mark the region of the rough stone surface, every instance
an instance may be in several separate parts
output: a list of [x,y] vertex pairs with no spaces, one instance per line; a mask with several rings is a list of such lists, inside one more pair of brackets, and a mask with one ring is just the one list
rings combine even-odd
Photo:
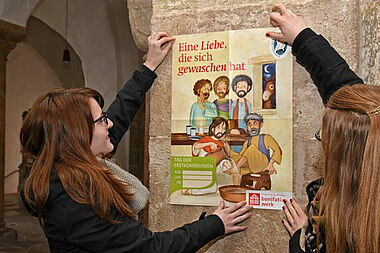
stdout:
[[371,84],[375,84],[380,85],[380,1],[366,0],[359,0],[359,7],[360,11],[359,18],[360,40],[359,42],[361,46],[359,56],[360,67],[359,72],[365,83]]
[[170,53],[166,59],[156,71],[156,73],[158,76],[154,83],[154,84],[150,91],[153,96],[150,96],[150,117],[149,136],[170,136],[171,128],[171,70],[172,58]]
[[152,0],[127,0],[128,4],[129,14],[129,19],[134,40],[138,48],[143,52],[147,52],[148,47],[147,40],[148,36],[151,34],[150,23],[151,25],[152,7]]
[[[341,0],[337,1],[325,0],[307,0],[299,1],[289,0],[283,2],[295,13],[304,17],[306,21],[317,33],[321,33],[345,59],[354,71],[360,70],[367,82],[379,81],[379,10],[379,1],[363,0]],[[216,208],[209,207],[169,205],[170,166],[170,131],[171,109],[171,54],[157,71],[159,77],[151,90],[150,103],[149,151],[150,165],[150,184],[149,228],[155,231],[170,230],[196,219],[203,210],[211,212]],[[152,0],[151,28],[155,31],[165,31],[174,35],[200,33],[265,27],[269,27],[269,15],[271,7],[276,1],[242,0],[177,0]],[[324,107],[314,85],[307,72],[295,62],[293,77],[293,190],[295,198],[304,205],[306,201],[305,187],[310,181],[322,176],[323,160],[321,144],[314,139],[314,134],[321,126],[321,119]],[[287,243],[288,235],[281,223],[282,213],[277,211],[254,210],[252,218],[245,223],[249,226],[247,231],[229,236],[209,243],[198,252],[287,252]]]

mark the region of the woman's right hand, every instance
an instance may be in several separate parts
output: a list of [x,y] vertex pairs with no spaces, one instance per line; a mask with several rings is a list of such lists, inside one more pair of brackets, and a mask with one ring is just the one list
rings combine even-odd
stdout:
[[225,208],[225,202],[221,199],[219,207],[215,210],[213,214],[217,215],[222,221],[224,225],[225,231],[225,235],[227,235],[231,233],[238,232],[242,231],[248,228],[248,226],[239,226],[236,224],[238,224],[248,219],[251,215],[250,210],[252,210],[252,206],[244,206],[246,205],[246,201],[242,201],[233,205],[229,207]]
[[288,9],[282,4],[275,4],[272,8],[272,12],[270,15],[270,22],[273,27],[278,27],[281,31],[281,33],[275,32],[266,32],[266,36],[279,41],[283,43],[285,42],[291,46],[294,40],[301,31],[307,28],[306,24],[302,17],[297,16]]
[[161,64],[166,57],[174,42],[175,38],[170,36],[165,32],[159,32],[157,33],[153,33],[150,37],[149,35],[148,42],[149,47],[148,49],[147,58],[144,64],[147,67],[153,71],[155,71],[157,67]]

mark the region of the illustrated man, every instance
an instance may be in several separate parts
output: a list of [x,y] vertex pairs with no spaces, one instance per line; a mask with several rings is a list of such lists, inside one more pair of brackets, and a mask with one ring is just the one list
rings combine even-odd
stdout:
[[226,76],[219,76],[214,82],[213,88],[215,93],[218,97],[219,98],[213,101],[213,102],[216,106],[217,107],[218,117],[221,117],[227,120],[230,118],[230,104],[233,102],[229,99],[225,99],[226,96],[229,92],[230,85],[229,84],[229,78]]
[[246,123],[249,136],[247,140],[244,143],[242,149],[239,154],[235,154],[231,150],[231,154],[237,165],[238,170],[242,176],[242,185],[252,185],[251,179],[254,178],[249,174],[261,174],[254,188],[260,190],[264,185],[264,188],[269,190],[271,186],[270,175],[278,173],[274,166],[274,163],[281,164],[282,156],[282,151],[279,145],[271,135],[267,134],[262,134],[261,130],[263,126],[263,116],[256,113],[248,113],[244,119]]
[[253,83],[251,78],[245,75],[237,75],[233,80],[231,85],[233,90],[239,98],[232,102],[230,113],[230,118],[232,118],[234,122],[232,128],[241,128],[247,130],[246,124],[244,118],[247,114],[251,112],[251,103],[245,98],[252,88]]
[[202,79],[197,81],[194,85],[193,90],[194,93],[197,97],[197,102],[193,104],[191,108],[189,121],[192,127],[196,127],[198,131],[202,128],[208,128],[211,123],[213,118],[218,116],[216,107],[214,103],[207,101],[210,95],[212,88],[212,84],[210,80],[206,79]]
[[217,185],[224,185],[233,183],[238,185],[240,182],[240,174],[238,173],[236,165],[233,160],[230,160],[230,149],[225,137],[228,131],[228,125],[227,120],[221,117],[216,117],[213,121],[209,128],[209,135],[203,137],[194,143],[192,148],[192,152],[193,156],[198,157],[216,157],[217,183],[208,188],[204,189],[186,189],[182,190],[182,194],[202,195],[210,193],[215,193],[217,190]]

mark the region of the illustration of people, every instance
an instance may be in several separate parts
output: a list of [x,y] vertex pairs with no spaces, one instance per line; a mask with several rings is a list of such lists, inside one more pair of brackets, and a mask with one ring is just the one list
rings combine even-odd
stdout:
[[213,88],[215,93],[218,97],[218,99],[216,99],[212,102],[217,106],[218,117],[221,117],[227,120],[229,120],[230,116],[229,114],[230,110],[230,104],[233,102],[229,99],[225,98],[229,91],[230,86],[229,82],[229,78],[226,76],[219,76],[214,82]]
[[230,184],[240,184],[240,174],[239,174],[235,163],[230,157],[230,148],[228,143],[225,137],[228,131],[228,124],[227,120],[221,117],[216,117],[213,121],[209,128],[208,135],[203,137],[194,143],[192,147],[192,155],[196,157],[216,157],[216,183],[210,187],[205,189],[183,189],[181,192],[186,195],[202,195],[210,193],[215,193],[218,186]]
[[[233,90],[239,98],[232,102],[230,113],[230,118],[231,118],[230,122],[231,134],[245,134],[247,130],[246,124],[244,118],[247,114],[251,112],[252,107],[250,102],[245,98],[246,96],[252,88],[253,83],[251,78],[245,75],[237,75],[233,80],[231,85]],[[235,145],[231,147],[234,151],[239,153],[243,147],[240,145]]]
[[247,130],[246,124],[244,118],[247,114],[251,112],[251,103],[245,98],[252,88],[253,83],[251,78],[245,75],[237,75],[233,80],[231,85],[233,90],[239,98],[232,102],[230,113],[230,118],[232,118],[234,123],[232,124],[231,128],[241,128]]
[[193,90],[194,93],[197,97],[197,102],[193,104],[191,108],[189,121],[191,126],[197,128],[197,132],[203,132],[203,128],[208,128],[214,118],[218,116],[217,109],[215,104],[207,101],[209,97],[212,90],[212,84],[210,80],[206,79],[202,79],[197,81],[194,85]]
[[[261,134],[261,129],[263,126],[263,116],[256,113],[249,113],[244,119],[246,122],[249,135],[248,139],[244,142],[243,147],[239,154],[237,154],[233,151],[231,151],[231,156],[236,162],[238,171],[242,176],[241,185],[246,186],[246,185],[253,186],[253,181],[257,181],[253,189],[259,190],[263,188],[267,190],[271,190],[271,182],[270,175],[278,173],[274,166],[274,163],[281,164],[282,154],[281,148],[274,138],[270,134]],[[254,176],[250,174],[258,174],[261,176]]]

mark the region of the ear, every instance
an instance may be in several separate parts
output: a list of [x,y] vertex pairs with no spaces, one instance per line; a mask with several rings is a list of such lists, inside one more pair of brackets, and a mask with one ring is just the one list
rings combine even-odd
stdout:
[[263,126],[263,122],[260,122],[260,130]]

